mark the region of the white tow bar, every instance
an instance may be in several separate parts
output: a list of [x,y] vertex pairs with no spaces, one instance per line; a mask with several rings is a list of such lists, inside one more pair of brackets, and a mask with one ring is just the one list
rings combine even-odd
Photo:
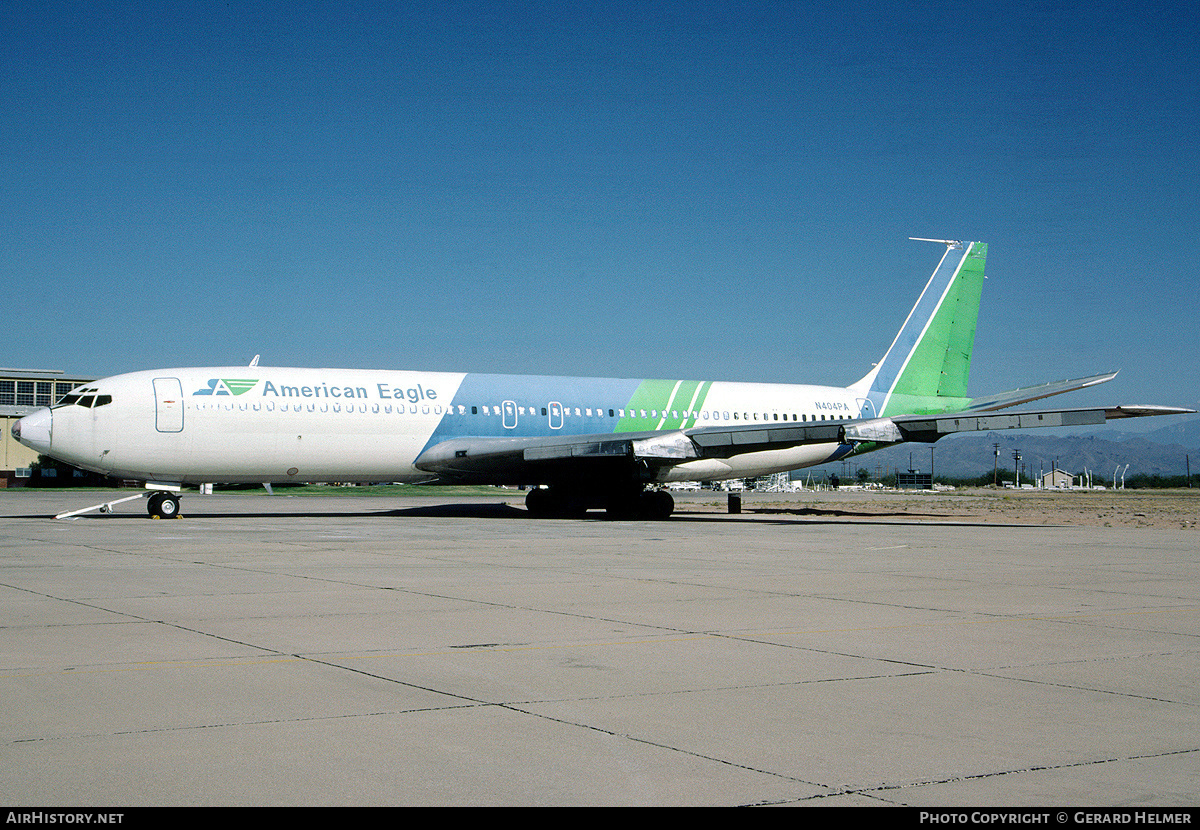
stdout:
[[94,511],[98,511],[101,513],[111,513],[113,506],[125,502],[149,497],[153,491],[148,492],[92,506],[77,510],[64,512],[55,515],[54,519],[64,519],[76,517],[80,515]]

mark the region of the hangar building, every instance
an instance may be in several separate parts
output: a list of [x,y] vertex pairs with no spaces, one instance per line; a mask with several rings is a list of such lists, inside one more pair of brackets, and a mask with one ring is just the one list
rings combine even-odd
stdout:
[[16,420],[34,409],[53,404],[74,387],[91,382],[92,378],[68,374],[54,370],[27,370],[0,368],[0,471],[0,488],[22,485],[24,479],[28,478],[30,466],[37,460],[37,453],[13,439],[10,429]]

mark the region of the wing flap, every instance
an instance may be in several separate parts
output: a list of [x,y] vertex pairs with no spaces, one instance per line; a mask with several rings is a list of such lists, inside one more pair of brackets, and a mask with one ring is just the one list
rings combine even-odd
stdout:
[[603,457],[627,457],[630,453],[630,441],[591,441],[558,445],[528,447],[523,450],[523,459],[528,462],[545,461],[570,458]]
[[819,425],[765,428],[759,425],[750,424],[739,426],[698,428],[686,430],[685,433],[697,447],[701,455],[708,457],[722,457],[764,449],[775,449],[806,444],[829,443],[841,443],[846,425],[853,422],[827,422]]
[[647,432],[624,435],[604,434],[540,437],[498,437],[482,436],[453,438],[428,448],[413,463],[418,469],[438,475],[441,480],[452,482],[523,484],[547,483],[567,477],[618,472],[633,463],[633,444],[635,440],[659,438],[661,433]]

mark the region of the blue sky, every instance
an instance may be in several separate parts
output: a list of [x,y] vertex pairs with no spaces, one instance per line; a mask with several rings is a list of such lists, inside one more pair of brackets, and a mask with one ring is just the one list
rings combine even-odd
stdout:
[[1200,404],[1195,259],[1200,183],[1200,13],[1186,3],[1157,8],[1104,3],[521,3],[190,3],[6,3],[2,21],[0,105],[0,270],[15,320],[3,365],[102,375],[153,367],[244,363],[261,352],[263,364],[726,379],[850,384],[883,354],[942,251],[907,236],[975,238],[991,244],[971,382],[974,394],[1119,368],[1120,378],[1073,401]]

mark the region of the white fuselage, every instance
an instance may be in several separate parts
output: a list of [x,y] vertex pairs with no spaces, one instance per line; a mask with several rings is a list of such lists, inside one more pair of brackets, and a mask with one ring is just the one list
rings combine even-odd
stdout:
[[[61,404],[50,410],[46,446],[37,449],[70,464],[119,477],[176,483],[322,481],[370,482],[427,480],[434,477],[413,465],[427,447],[446,439],[467,436],[530,438],[571,434],[586,435],[740,424],[839,420],[858,416],[864,402],[847,389],[799,385],[494,375],[391,371],[252,367],[212,367],[141,372],[106,378],[88,386],[91,405]],[[662,469],[659,480],[684,481],[743,477],[813,465],[837,456],[839,444],[819,444],[717,459],[698,459]]]

